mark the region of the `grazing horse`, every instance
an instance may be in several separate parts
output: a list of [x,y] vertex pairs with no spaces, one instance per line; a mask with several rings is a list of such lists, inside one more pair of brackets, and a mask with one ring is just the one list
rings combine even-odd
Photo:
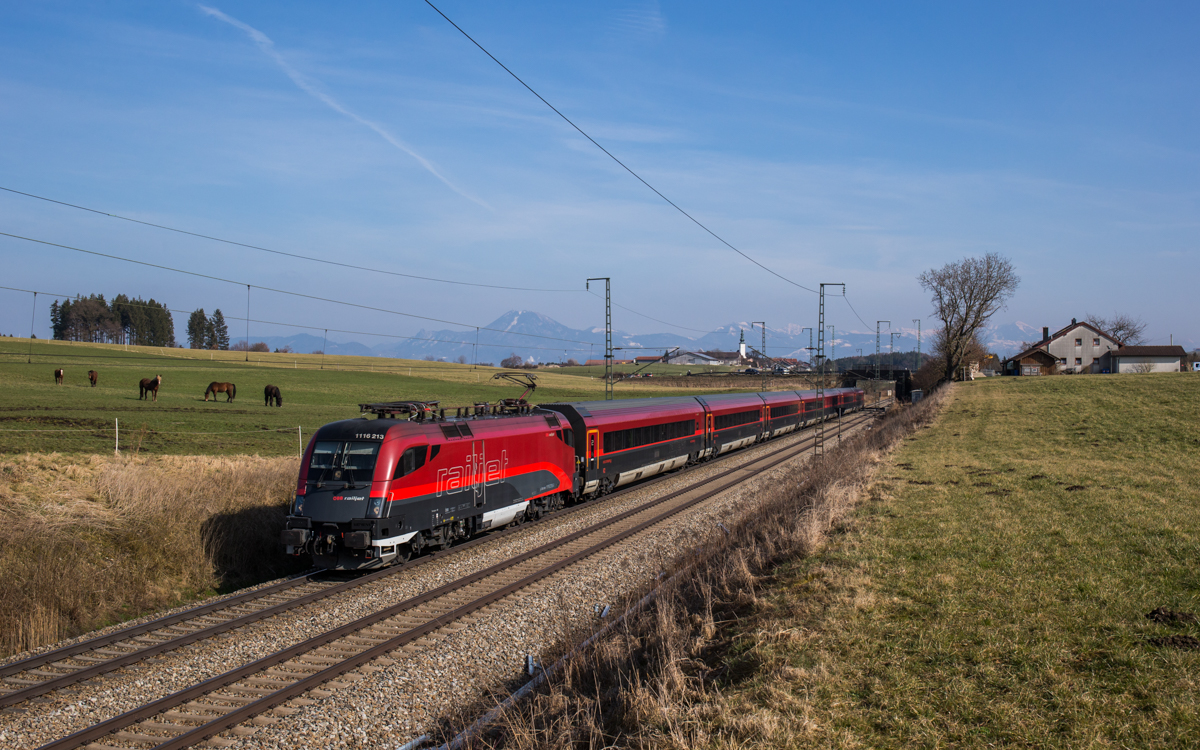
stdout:
[[218,393],[227,393],[227,403],[233,401],[236,394],[236,389],[235,384],[231,383],[211,382],[206,390],[204,399],[207,403],[210,393],[215,403]]
[[58,385],[62,385],[64,380],[64,369],[57,369],[54,371],[55,383]]
[[276,407],[282,407],[282,401],[280,389],[274,385],[267,385],[264,390],[265,400],[265,405],[269,407],[274,399]]
[[139,400],[145,398],[152,393],[154,402],[157,402],[157,395],[162,379],[162,375],[158,375],[154,378],[145,378],[140,381],[140,391]]
[[96,387],[98,380],[98,373],[94,370],[88,370],[87,376],[91,384],[91,387]]

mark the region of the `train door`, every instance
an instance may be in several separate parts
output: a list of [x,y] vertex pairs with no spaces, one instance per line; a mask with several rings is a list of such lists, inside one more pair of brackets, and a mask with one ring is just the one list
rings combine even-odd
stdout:
[[705,416],[705,446],[709,449],[715,449],[715,441],[714,420],[713,413],[706,411]]
[[597,462],[597,458],[599,451],[599,430],[588,430],[587,435],[587,470],[592,471],[598,468]]
[[468,463],[468,469],[471,473],[471,477],[474,506],[481,507],[485,505],[486,499],[486,461],[484,441],[480,440],[473,440],[470,459]]

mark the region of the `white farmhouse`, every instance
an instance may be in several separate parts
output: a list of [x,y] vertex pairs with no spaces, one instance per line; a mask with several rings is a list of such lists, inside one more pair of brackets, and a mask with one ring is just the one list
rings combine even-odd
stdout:
[[1121,347],[1122,342],[1087,322],[1079,322],[1072,318],[1072,323],[1050,336],[1048,328],[1043,328],[1043,341],[1036,346],[1047,352],[1057,360],[1057,368],[1059,372],[1101,372],[1104,368],[1095,365],[1102,356]]

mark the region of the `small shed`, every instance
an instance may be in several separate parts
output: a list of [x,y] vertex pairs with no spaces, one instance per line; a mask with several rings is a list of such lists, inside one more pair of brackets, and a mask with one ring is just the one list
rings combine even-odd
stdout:
[[1002,362],[1004,375],[1030,376],[1054,374],[1057,370],[1058,358],[1052,355],[1038,345]]

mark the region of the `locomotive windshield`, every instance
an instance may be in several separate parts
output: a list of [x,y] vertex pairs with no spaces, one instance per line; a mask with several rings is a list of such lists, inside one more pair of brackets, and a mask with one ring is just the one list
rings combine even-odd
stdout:
[[316,441],[309,466],[310,478],[320,484],[329,481],[344,481],[352,485],[357,480],[367,482],[371,481],[377,457],[381,444],[377,442],[355,441]]

